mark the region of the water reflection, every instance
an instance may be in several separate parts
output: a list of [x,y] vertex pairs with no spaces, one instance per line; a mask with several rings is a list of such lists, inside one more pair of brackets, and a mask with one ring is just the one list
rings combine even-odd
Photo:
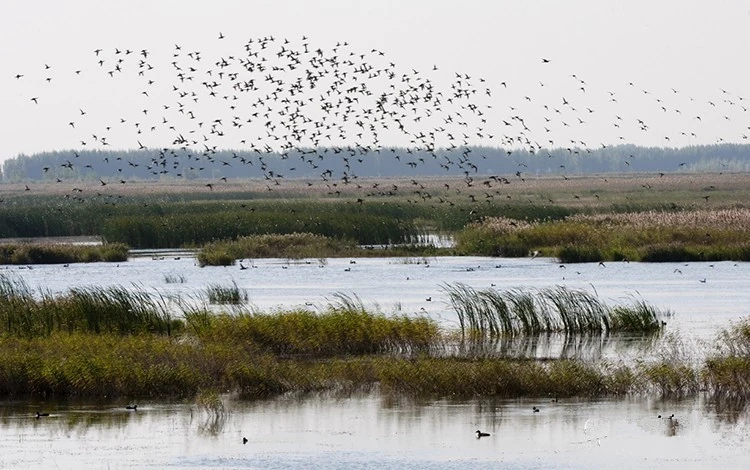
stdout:
[[[0,405],[0,468],[164,468],[283,468],[305,466],[320,468],[362,467],[461,468],[470,465],[476,468],[504,466],[527,468],[583,468],[716,466],[741,467],[745,461],[748,412],[742,403],[708,402],[701,398],[677,401],[639,398],[587,401],[537,399],[417,400],[408,397],[372,393],[344,396],[335,394],[291,395],[268,401],[237,401],[224,396],[225,410],[213,413],[190,403],[154,403],[139,405],[137,412],[129,412],[119,405],[44,402],[51,415],[37,420],[34,416],[40,403],[5,403]],[[488,438],[476,439],[476,429],[492,434]]]
[[495,357],[549,359],[578,359],[588,361],[598,361],[602,359],[614,357],[623,358],[637,357],[654,348],[659,342],[661,336],[658,332],[649,334],[632,334],[626,333],[604,334],[599,333],[585,334],[545,333],[532,336],[521,336],[509,338],[483,339],[467,339],[447,348],[447,353],[465,356],[480,357]]

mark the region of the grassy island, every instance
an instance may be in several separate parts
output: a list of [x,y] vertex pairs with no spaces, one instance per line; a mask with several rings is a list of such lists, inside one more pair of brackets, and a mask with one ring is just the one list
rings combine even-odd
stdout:
[[[445,286],[454,291],[454,304],[464,310],[461,331],[446,330],[426,316],[392,316],[367,311],[358,300],[343,295],[320,311],[295,310],[264,313],[240,307],[217,311],[206,304],[181,304],[176,314],[167,299],[117,287],[76,289],[60,295],[33,295],[22,282],[3,276],[0,281],[0,397],[193,397],[207,391],[234,392],[244,397],[267,397],[290,392],[380,389],[415,396],[473,397],[478,396],[519,397],[588,397],[642,393],[682,396],[705,390],[716,396],[746,397],[750,378],[750,324],[743,322],[721,333],[715,354],[698,366],[675,358],[662,358],[630,364],[563,358],[536,358],[505,354],[498,344],[507,338],[534,338],[534,334],[599,335],[621,331],[643,335],[659,334],[662,329],[661,314],[643,305],[605,306],[592,296],[576,291],[494,293],[496,302],[502,298],[516,306],[495,309],[496,320],[519,321],[522,314],[548,319],[548,309],[529,309],[529,304],[544,302],[558,305],[556,320],[535,331],[514,327],[510,330],[494,329],[487,317],[492,292],[472,292],[460,286]],[[469,321],[466,311],[481,304],[487,313],[476,313]],[[608,324],[607,332],[590,326]]]

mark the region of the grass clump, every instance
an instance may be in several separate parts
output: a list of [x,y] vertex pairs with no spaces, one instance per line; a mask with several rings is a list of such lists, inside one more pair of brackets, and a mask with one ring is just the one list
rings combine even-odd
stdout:
[[231,286],[224,286],[216,284],[210,284],[207,288],[207,296],[210,303],[217,304],[240,305],[246,303],[248,300],[248,295],[246,291],[238,287],[234,280]]
[[210,374],[210,369],[199,364],[206,361],[205,355],[218,353],[212,346],[207,353],[196,350],[194,346],[180,343],[164,336],[149,335],[122,336],[106,334],[74,333],[70,334],[58,333],[46,338],[0,338],[0,396],[72,397],[165,396],[191,396],[215,380]]
[[109,243],[101,245],[40,244],[22,243],[18,244],[0,244],[0,264],[24,265],[39,264],[60,264],[90,262],[122,262],[127,260],[129,250],[127,245],[120,243]]
[[633,305],[608,306],[588,292],[561,287],[532,291],[513,289],[502,292],[493,289],[477,290],[460,283],[443,285],[442,289],[448,294],[449,300],[458,317],[462,337],[477,341],[522,335],[533,336],[541,333],[562,332],[567,334],[628,332],[647,333],[659,330],[662,325],[660,318],[663,313],[643,302],[637,302]]
[[164,282],[168,284],[182,284],[186,282],[186,278],[185,276],[181,274],[172,273],[168,273],[164,275]]
[[715,341],[713,354],[706,360],[701,372],[706,387],[714,394],[722,398],[737,399],[744,400],[750,398],[750,319],[744,319],[730,327],[722,330]]
[[297,233],[293,234],[271,234],[250,236],[237,239],[210,243],[203,247],[197,256],[198,261],[201,266],[212,265],[233,265],[236,259],[251,258],[283,258],[294,259],[344,256],[351,255],[356,249],[356,245],[352,242],[347,242],[309,233]]

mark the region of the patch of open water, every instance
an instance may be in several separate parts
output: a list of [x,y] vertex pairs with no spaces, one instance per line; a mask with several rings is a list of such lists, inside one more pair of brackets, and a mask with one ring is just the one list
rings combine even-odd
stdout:
[[[748,460],[748,415],[744,411],[720,410],[698,399],[676,402],[639,399],[584,401],[485,400],[417,402],[372,394],[339,398],[330,396],[284,397],[268,401],[242,402],[228,400],[225,414],[213,415],[186,404],[142,403],[134,413],[121,406],[60,404],[44,403],[51,416],[35,419],[35,407],[6,404],[0,406],[0,468],[28,469],[69,468],[220,468],[224,469],[327,468],[587,468],[744,468]],[[478,439],[475,432],[479,429],[491,435]],[[675,414],[672,420],[657,417]]]

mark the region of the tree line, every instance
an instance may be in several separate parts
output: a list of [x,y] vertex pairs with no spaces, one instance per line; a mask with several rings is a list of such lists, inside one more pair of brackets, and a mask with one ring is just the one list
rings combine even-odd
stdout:
[[2,163],[2,182],[7,183],[77,180],[106,181],[123,180],[242,178],[273,179],[349,179],[356,178],[488,175],[520,176],[525,175],[573,175],[610,173],[735,172],[750,171],[750,144],[719,144],[676,148],[644,147],[632,145],[609,146],[596,149],[572,148],[558,148],[533,151],[487,147],[466,147],[433,150],[398,148],[329,147],[310,149],[297,148],[283,152],[236,150],[147,149],[127,150],[63,150],[16,156]]

